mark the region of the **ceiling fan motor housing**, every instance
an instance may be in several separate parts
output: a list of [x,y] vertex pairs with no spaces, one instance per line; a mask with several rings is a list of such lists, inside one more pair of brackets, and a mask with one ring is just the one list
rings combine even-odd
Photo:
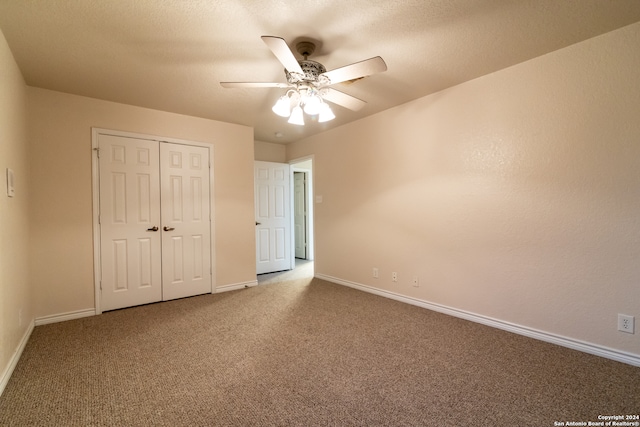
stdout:
[[304,73],[303,77],[296,73],[291,73],[285,70],[286,77],[288,82],[292,84],[303,82],[319,84],[328,84],[328,82],[321,82],[320,75],[326,72],[326,68],[318,62],[311,60],[304,59],[306,60],[299,60],[298,62]]

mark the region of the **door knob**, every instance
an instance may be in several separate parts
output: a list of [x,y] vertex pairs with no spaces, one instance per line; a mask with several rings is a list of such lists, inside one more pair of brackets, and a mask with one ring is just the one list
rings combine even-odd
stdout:
[[164,226],[163,229],[165,231],[172,231],[176,229],[172,227],[171,227]]
[[160,229],[156,226],[151,227],[153,228],[148,228],[147,231],[151,231],[155,232],[159,230]]

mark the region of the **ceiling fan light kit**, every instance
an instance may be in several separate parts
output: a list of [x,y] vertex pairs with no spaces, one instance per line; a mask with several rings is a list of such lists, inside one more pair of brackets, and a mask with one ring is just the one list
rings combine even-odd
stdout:
[[380,56],[349,65],[327,72],[323,65],[315,61],[306,58],[315,51],[315,44],[309,41],[301,41],[296,46],[296,50],[305,59],[297,60],[283,38],[270,36],[261,36],[264,42],[285,68],[286,83],[224,82],[220,83],[223,88],[253,88],[258,87],[269,88],[273,87],[288,88],[287,92],[277,100],[271,110],[280,117],[289,117],[288,123],[299,125],[304,125],[304,116],[303,112],[310,116],[317,117],[317,121],[321,123],[334,119],[335,115],[329,105],[324,101],[329,101],[355,111],[363,107],[366,102],[330,87],[331,85],[350,80],[356,80],[375,73],[386,71],[387,66]]
[[274,113],[282,117],[290,117],[289,123],[300,125],[304,125],[304,119],[302,113],[303,112],[310,116],[317,116],[317,120],[321,123],[334,119],[335,115],[328,104],[323,101],[321,91],[308,87],[295,87],[297,88],[288,90],[286,94],[278,98],[272,109]]

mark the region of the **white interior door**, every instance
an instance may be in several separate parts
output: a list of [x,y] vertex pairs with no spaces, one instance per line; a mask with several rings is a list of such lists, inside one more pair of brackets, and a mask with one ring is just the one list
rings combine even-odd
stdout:
[[101,310],[108,310],[159,301],[162,297],[160,231],[160,191],[158,145],[157,141],[129,138],[122,138],[109,135],[99,135],[99,177],[100,209],[99,220],[101,231],[100,245],[101,257]]
[[306,210],[307,203],[306,196],[306,172],[294,172],[294,231],[295,253],[295,258],[307,259],[306,216],[307,215]]
[[212,292],[210,238],[209,161],[208,148],[168,143],[161,143],[160,148],[162,203],[162,259],[163,299],[166,300]]
[[290,175],[289,164],[256,161],[254,167],[255,193],[256,241],[256,264],[257,274],[260,274],[291,269],[293,262],[291,247]]

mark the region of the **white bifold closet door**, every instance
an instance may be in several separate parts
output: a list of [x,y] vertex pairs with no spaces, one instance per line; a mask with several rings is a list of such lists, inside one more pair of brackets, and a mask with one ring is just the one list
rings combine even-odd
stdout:
[[209,148],[102,134],[99,137],[100,220],[101,280],[101,310],[103,311],[212,292],[210,227]]

